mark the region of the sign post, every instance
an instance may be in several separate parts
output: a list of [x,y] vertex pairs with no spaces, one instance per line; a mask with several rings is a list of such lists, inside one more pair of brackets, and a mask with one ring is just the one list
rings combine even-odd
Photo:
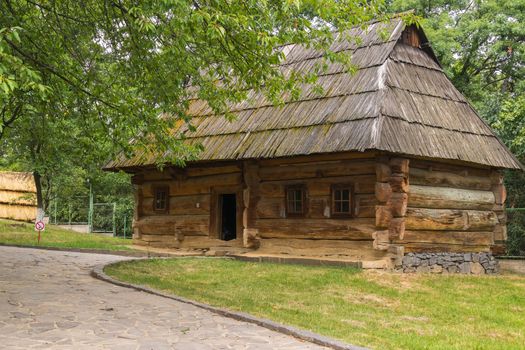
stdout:
[[37,212],[37,217],[35,223],[35,230],[38,231],[38,245],[40,242],[41,236],[41,232],[45,230],[45,225],[44,218],[45,214],[43,210],[42,209],[38,209]]
[[35,224],[35,230],[39,231],[38,232],[38,243],[40,243],[41,235],[41,231],[44,231],[45,229],[45,223],[42,221],[37,221]]

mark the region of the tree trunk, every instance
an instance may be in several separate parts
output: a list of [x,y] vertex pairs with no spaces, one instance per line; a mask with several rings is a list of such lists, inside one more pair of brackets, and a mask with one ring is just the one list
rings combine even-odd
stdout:
[[42,192],[41,175],[36,171],[33,172],[36,190],[37,204],[37,213],[44,212],[43,194]]

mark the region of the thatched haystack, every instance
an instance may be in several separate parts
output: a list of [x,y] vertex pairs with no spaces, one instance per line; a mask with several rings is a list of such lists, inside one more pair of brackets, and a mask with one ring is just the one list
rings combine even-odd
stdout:
[[24,221],[34,221],[36,217],[36,189],[33,174],[26,172],[13,172],[8,171],[4,172],[0,172],[0,218]]

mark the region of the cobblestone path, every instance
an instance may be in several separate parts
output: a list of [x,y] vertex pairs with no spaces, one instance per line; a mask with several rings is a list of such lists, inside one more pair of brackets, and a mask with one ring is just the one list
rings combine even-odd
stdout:
[[0,247],[0,349],[120,349],[160,350],[164,349],[197,350],[220,349],[281,349],[286,350],[325,349],[252,324],[237,321],[217,315],[190,305],[122,287],[115,286],[92,278],[89,274],[92,267],[98,264],[127,259],[119,256],[52,251],[7,247]]

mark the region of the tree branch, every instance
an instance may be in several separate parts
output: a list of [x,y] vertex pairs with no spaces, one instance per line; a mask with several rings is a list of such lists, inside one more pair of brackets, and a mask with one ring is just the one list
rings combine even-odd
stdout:
[[56,76],[71,86],[76,89],[99,102],[115,110],[119,110],[118,106],[103,99],[78,85],[70,79],[56,70],[56,69],[48,64],[42,62],[37,59],[26,53],[16,46],[13,42],[6,38],[5,37],[6,42],[17,52],[22,56],[27,59]]
[[87,24],[93,25],[94,23],[77,18],[61,13],[57,12],[54,8],[51,8],[47,6],[30,0],[26,0],[26,2],[48,12],[51,12],[56,15],[76,22],[78,23]]

